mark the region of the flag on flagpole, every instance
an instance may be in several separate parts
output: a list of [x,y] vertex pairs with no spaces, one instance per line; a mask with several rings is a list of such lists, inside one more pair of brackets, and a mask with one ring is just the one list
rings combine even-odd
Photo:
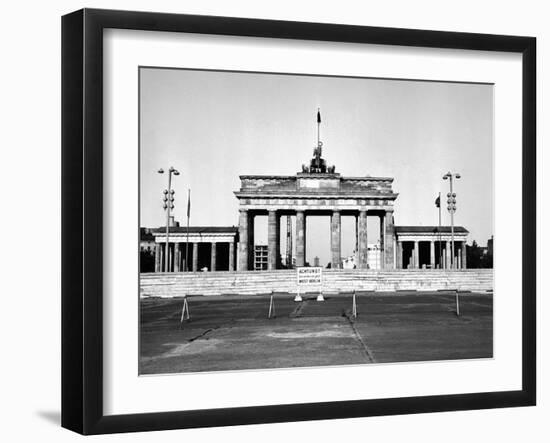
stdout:
[[321,123],[321,117],[320,110],[318,110],[317,117],[317,123]]
[[188,190],[188,197],[187,214],[188,219],[190,216],[190,190]]
[[435,201],[435,206],[439,208],[440,206],[440,197],[439,195]]

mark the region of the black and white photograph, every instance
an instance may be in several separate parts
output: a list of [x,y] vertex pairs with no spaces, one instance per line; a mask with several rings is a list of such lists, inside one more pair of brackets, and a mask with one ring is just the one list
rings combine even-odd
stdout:
[[493,359],[494,153],[494,83],[481,83],[172,68],[168,66],[139,66],[139,286],[139,376],[187,373],[481,359]]
[[341,2],[222,0],[195,1],[91,0],[28,1],[3,4],[2,137],[2,376],[2,442],[74,442],[91,435],[94,442],[332,443],[342,440],[437,443],[549,441],[550,385],[543,379],[549,368],[548,278],[550,157],[543,152],[550,115],[550,32],[546,3],[465,0],[453,5],[434,0],[378,2]]

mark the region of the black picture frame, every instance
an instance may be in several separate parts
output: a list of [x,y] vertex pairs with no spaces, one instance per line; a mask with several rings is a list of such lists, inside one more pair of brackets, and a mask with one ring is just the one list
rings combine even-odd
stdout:
[[[83,9],[64,16],[62,20],[62,426],[83,434],[95,434],[342,418],[525,406],[536,404],[536,38],[525,37],[417,30],[207,16]],[[103,412],[103,341],[102,337],[103,195],[102,147],[103,127],[103,31],[109,28],[308,40],[509,52],[522,54],[522,197],[522,389],[515,391],[493,392],[299,404],[286,404],[216,409],[106,416]]]

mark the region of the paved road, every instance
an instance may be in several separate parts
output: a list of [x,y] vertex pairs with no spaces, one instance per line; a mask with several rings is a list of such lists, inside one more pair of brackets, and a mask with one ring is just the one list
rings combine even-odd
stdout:
[[142,299],[141,305],[140,352],[140,373],[145,374],[297,367],[476,358],[491,358],[493,345],[492,294],[460,294],[460,317],[456,316],[454,294],[426,292],[388,294],[358,293],[357,298],[358,318],[352,318],[352,295],[348,294],[326,297],[324,302],[316,302],[315,296],[305,297],[303,302],[297,304],[289,294],[275,294],[275,318],[268,319],[269,295],[252,296],[194,297],[188,299],[191,319],[180,324],[183,299]]

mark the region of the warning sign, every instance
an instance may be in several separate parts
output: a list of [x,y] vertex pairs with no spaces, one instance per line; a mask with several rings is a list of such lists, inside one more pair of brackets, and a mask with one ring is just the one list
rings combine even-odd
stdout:
[[298,267],[297,270],[297,282],[298,286],[310,286],[312,285],[321,286],[322,282],[322,267]]

